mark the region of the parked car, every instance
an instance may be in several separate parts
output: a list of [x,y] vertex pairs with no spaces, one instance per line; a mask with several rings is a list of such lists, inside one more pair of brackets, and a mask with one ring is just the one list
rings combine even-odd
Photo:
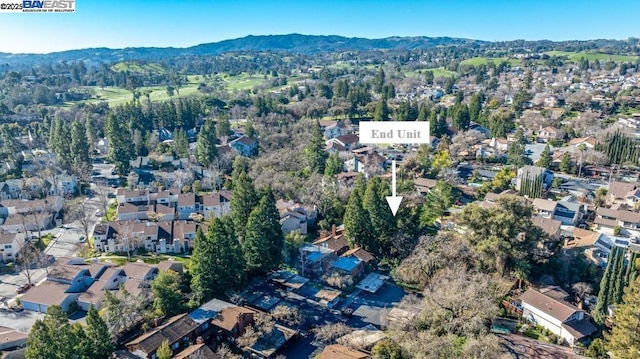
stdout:
[[25,292],[30,288],[31,288],[31,284],[27,284],[29,283],[19,286],[16,290],[16,293],[19,294],[21,294]]
[[103,214],[102,210],[98,210],[100,209],[96,210],[95,215],[98,216],[102,216]]
[[81,236],[80,236],[79,240],[80,242],[84,242],[86,239],[87,238],[83,235]]

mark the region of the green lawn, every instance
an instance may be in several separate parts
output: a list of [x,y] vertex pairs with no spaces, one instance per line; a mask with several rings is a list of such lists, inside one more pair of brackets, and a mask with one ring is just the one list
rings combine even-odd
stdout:
[[[227,74],[223,74],[216,76],[229,91],[237,91],[252,90],[255,86],[263,84],[265,82],[264,75],[254,74],[250,76],[246,73],[242,73],[242,74],[234,76],[230,76]],[[269,75],[268,78],[272,78]]]
[[639,58],[638,56],[618,55],[613,55],[600,53],[590,52],[575,52],[553,51],[549,51],[544,53],[550,56],[566,56],[572,61],[579,61],[582,57],[590,61],[596,60],[603,61],[628,62],[636,62]]
[[[89,87],[83,87],[83,89],[91,91],[93,94],[92,98],[86,101],[82,101],[80,102],[97,103],[105,101],[111,106],[121,105],[132,101],[133,97],[132,92],[124,88],[114,87],[109,87],[101,88],[97,86],[91,86]],[[167,93],[165,86],[155,86],[138,88],[139,92],[144,94],[146,91],[150,91],[149,98],[153,101],[164,101],[173,98],[177,98],[186,97],[198,94],[198,82],[190,82],[179,89],[179,94],[174,92],[174,96],[170,97]],[[141,95],[141,99],[147,96]]]
[[166,72],[164,68],[159,64],[155,63],[145,64],[141,64],[137,62],[120,62],[113,65],[112,68],[115,71],[121,72],[126,71],[138,73],[147,73],[162,74]]
[[512,58],[502,57],[491,58],[487,57],[475,57],[461,61],[460,65],[465,65],[478,66],[483,64],[487,64],[490,62],[497,64],[503,61],[506,61],[513,66],[517,66],[522,64],[521,60]]
[[447,70],[441,67],[439,68],[435,68],[416,70],[409,71],[405,71],[403,72],[405,76],[410,77],[417,77],[424,76],[424,74],[428,71],[434,72],[433,73],[435,78],[436,77],[452,77],[457,75],[457,73],[456,72]]

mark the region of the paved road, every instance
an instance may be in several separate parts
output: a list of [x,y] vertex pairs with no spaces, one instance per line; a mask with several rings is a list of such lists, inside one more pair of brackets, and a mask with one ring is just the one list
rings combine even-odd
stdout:
[[[46,249],[45,253],[52,256],[56,259],[63,257],[70,257],[75,255],[86,243],[79,242],[80,236],[84,235],[81,222],[78,220],[65,224],[66,229],[62,228],[57,228],[41,231],[41,235],[52,234],[55,236]],[[17,296],[15,290],[20,286],[28,282],[27,277],[24,273],[17,273],[15,274],[6,274],[0,275],[0,296],[9,300]],[[85,205],[86,209],[91,215],[89,223],[90,236],[93,226],[101,219],[94,215],[97,209],[101,207],[99,197],[85,198]],[[31,271],[31,279],[32,283],[38,283],[46,278],[46,273],[45,269],[36,269]],[[96,186],[92,185],[93,189]]]

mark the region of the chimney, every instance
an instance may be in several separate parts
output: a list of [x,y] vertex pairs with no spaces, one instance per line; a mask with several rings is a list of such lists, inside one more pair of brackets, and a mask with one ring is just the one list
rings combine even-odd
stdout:
[[336,228],[335,224],[333,224],[331,230],[332,237],[336,237]]

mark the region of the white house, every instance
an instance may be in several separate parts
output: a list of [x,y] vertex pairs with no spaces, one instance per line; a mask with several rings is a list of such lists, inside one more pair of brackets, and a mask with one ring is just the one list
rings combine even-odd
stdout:
[[214,217],[220,218],[229,213],[231,209],[230,204],[232,196],[232,191],[221,191],[219,192],[206,194],[201,197],[201,206],[202,212],[206,220],[208,220]]
[[598,330],[591,322],[588,316],[586,316],[584,311],[564,301],[553,298],[533,289],[529,289],[521,296],[523,312],[522,317],[536,325],[540,325],[560,337],[564,339],[572,346],[581,340],[586,338]]
[[624,210],[615,210],[601,207],[596,210],[596,217],[594,222],[597,226],[598,231],[607,234],[613,235],[618,229],[620,234],[620,235],[631,236],[640,236],[640,213]]
[[4,262],[11,262],[15,261],[17,255],[21,249],[25,242],[26,235],[23,233],[0,233],[0,259]]

